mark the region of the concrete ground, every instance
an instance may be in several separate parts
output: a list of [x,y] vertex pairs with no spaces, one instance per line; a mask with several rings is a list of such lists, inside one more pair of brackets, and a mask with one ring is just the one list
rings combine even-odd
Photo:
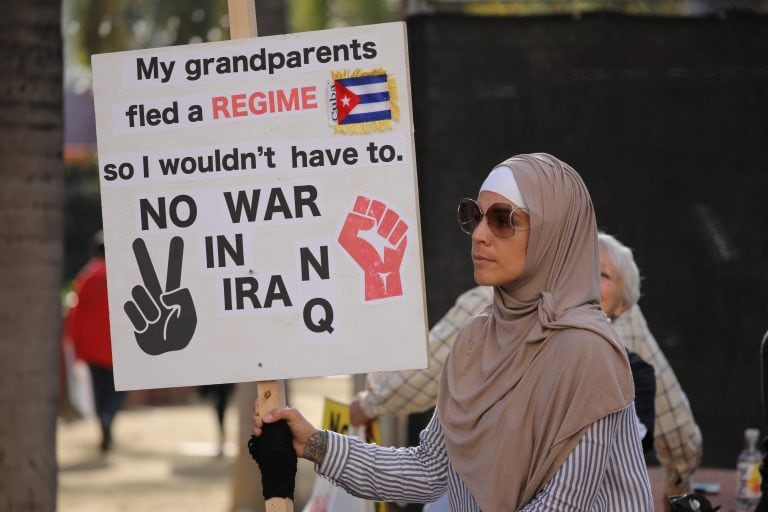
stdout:
[[[218,434],[213,406],[198,399],[184,405],[148,407],[129,407],[120,413],[114,427],[115,448],[106,455],[99,453],[99,427],[94,417],[71,421],[60,420],[58,427],[59,494],[58,512],[231,512],[231,484],[232,468],[238,443],[248,441],[237,439],[237,411],[233,406],[227,411],[225,452],[219,456]],[[323,399],[327,397],[344,402],[351,400],[353,389],[352,379],[347,377],[291,380],[288,392],[291,405],[297,407],[316,425],[321,424]],[[704,468],[694,474],[694,481],[719,484],[721,492],[708,496],[714,505],[723,505],[722,512],[733,510],[735,470]],[[296,488],[296,511],[301,511],[314,483],[315,475],[311,464],[300,459]],[[662,477],[658,468],[649,468],[657,511],[662,511]]]
[[[197,400],[185,405],[146,407],[129,407],[121,411],[114,424],[114,448],[104,456],[98,449],[100,434],[96,418],[87,418],[71,421],[60,420],[58,427],[57,452],[59,467],[58,512],[229,512],[231,507],[231,483],[232,467],[237,448],[237,410],[231,406],[227,412],[225,423],[227,440],[223,455],[219,456],[218,433],[213,405]],[[352,379],[346,376],[317,379],[298,379],[289,385],[290,401],[317,425],[321,424],[323,399],[327,397],[346,402],[352,398]],[[302,460],[299,464],[296,489],[296,511],[301,510],[313,485],[315,476],[311,464]]]

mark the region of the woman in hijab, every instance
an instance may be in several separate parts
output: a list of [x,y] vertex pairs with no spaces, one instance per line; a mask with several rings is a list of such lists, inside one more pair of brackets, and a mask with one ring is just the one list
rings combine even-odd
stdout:
[[260,437],[264,424],[286,419],[293,435],[293,444],[298,456],[314,461],[320,474],[355,495],[375,500],[423,502],[436,500],[447,488],[452,511],[652,511],[653,505],[633,409],[634,392],[627,355],[599,306],[599,264],[595,215],[586,187],[574,169],[549,154],[515,155],[493,169],[481,187],[477,200],[461,199],[458,212],[460,227],[471,236],[474,277],[478,284],[494,286],[494,299],[487,309],[469,320],[457,337],[442,374],[435,415],[420,436],[418,447],[394,449],[368,445],[357,439],[316,429],[294,409],[280,408],[253,418],[253,434]]

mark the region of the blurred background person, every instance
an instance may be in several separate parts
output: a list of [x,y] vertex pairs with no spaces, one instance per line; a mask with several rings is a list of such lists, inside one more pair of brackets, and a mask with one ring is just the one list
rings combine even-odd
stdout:
[[69,312],[66,322],[66,336],[74,346],[76,358],[85,362],[89,368],[94,398],[95,411],[101,427],[101,452],[107,452],[112,446],[112,428],[113,422],[124,401],[124,392],[117,392],[114,387],[113,367],[108,306],[106,268],[103,235],[100,230],[93,236],[91,244],[91,258],[75,277],[73,290],[76,298]]
[[601,292],[601,307],[611,320],[613,326],[627,349],[635,352],[654,367],[656,382],[654,450],[664,473],[666,496],[691,493],[691,476],[701,463],[702,451],[702,438],[700,430],[696,423],[688,400],[667,360],[651,332],[637,303],[640,297],[640,275],[631,250],[611,235],[600,233],[598,239],[600,250]]
[[217,421],[218,433],[218,449],[217,456],[224,456],[226,440],[225,423],[225,416],[230,397],[234,388],[234,384],[230,383],[225,383],[221,384],[215,384],[198,386],[198,392],[204,398],[211,401],[214,407]]

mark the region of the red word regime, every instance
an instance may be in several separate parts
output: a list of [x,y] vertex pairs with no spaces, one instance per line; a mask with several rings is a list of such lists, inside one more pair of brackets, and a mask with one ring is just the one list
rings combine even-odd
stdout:
[[307,86],[276,90],[258,91],[249,94],[241,93],[224,96],[215,96],[211,98],[213,119],[217,119],[274,113],[318,109],[316,86]]

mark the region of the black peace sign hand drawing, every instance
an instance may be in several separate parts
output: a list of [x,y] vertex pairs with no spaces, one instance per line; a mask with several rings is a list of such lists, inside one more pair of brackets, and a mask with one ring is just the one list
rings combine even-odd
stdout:
[[173,237],[170,242],[165,290],[161,287],[144,240],[140,238],[134,240],[133,249],[144,284],[135,286],[132,290],[133,300],[125,302],[124,309],[133,326],[136,339],[140,348],[149,355],[158,355],[171,351],[181,350],[189,344],[195,331],[197,320],[194,304],[189,289],[180,287],[184,243],[182,237]]

